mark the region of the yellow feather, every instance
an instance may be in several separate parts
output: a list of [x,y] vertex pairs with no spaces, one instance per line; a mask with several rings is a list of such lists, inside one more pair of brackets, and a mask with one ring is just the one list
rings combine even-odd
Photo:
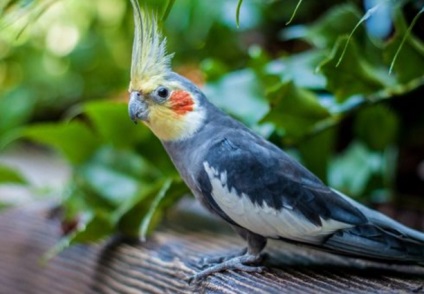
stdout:
[[189,137],[199,129],[203,122],[205,116],[204,112],[199,110],[190,112],[184,115],[180,115],[176,113],[166,104],[160,105],[156,104],[150,106],[149,120],[146,124],[158,138],[165,141],[174,140],[180,140]]
[[134,37],[133,46],[131,70],[131,84],[130,86],[132,90],[139,90],[142,85],[149,83],[158,85],[156,80],[161,80],[170,70],[170,62],[173,54],[166,54],[166,39],[162,37],[157,24],[157,15],[148,11],[144,5],[142,10],[137,0],[131,0],[134,12],[135,33]]

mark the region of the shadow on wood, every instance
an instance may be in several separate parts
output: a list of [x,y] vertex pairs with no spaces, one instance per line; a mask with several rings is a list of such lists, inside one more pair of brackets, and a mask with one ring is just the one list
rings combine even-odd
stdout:
[[214,274],[198,284],[190,286],[185,282],[185,278],[200,270],[201,257],[221,255],[243,247],[244,243],[220,221],[206,217],[201,213],[193,213],[196,209],[174,211],[156,233],[146,243],[134,242],[118,238],[96,245],[78,245],[66,250],[45,265],[40,263],[40,258],[60,237],[59,223],[47,217],[49,208],[45,203],[21,208],[12,209],[0,214],[0,293],[179,293],[340,293],[359,292],[374,293],[378,292],[391,293],[407,292],[412,293],[424,293],[424,269],[418,267],[387,265],[337,256],[281,242],[271,241],[267,248],[269,255],[265,262],[267,269],[262,273],[245,273],[234,271]]

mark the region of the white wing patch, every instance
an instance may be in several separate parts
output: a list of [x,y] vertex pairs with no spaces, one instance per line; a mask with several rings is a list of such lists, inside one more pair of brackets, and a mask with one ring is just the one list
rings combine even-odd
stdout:
[[253,203],[247,195],[238,191],[234,187],[230,187],[227,182],[227,171],[220,172],[211,166],[206,160],[203,164],[212,186],[212,197],[220,208],[237,224],[257,234],[271,238],[276,238],[280,237],[298,241],[313,243],[318,243],[326,236],[339,229],[352,227],[352,225],[330,219],[328,220],[321,219],[322,226],[318,226],[313,224],[301,215],[287,208],[279,210],[269,206],[264,202],[260,205]]

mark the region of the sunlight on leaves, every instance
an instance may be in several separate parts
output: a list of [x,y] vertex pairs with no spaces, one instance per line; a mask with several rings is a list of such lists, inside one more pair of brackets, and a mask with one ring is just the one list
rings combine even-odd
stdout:
[[0,184],[6,183],[21,184],[27,184],[27,181],[24,176],[20,173],[14,168],[6,165],[0,165]]

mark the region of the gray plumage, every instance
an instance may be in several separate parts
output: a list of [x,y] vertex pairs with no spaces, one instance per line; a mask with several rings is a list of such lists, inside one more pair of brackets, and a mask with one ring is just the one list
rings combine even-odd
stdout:
[[[379,213],[370,209],[327,187],[315,176],[281,150],[224,113],[208,102],[203,93],[189,81],[173,73],[169,78],[177,80],[189,91],[195,94],[206,111],[206,117],[202,126],[193,136],[182,140],[163,142],[165,148],[184,180],[197,198],[208,209],[228,222],[247,240],[254,240],[249,245],[252,252],[257,255],[265,245],[266,238],[272,238],[303,243],[338,253],[381,260],[416,263],[424,263],[424,234],[410,229]],[[280,211],[287,211],[296,222],[292,224],[280,222],[281,229],[273,230],[263,227],[256,231],[244,226],[238,221],[240,217],[224,211],[216,199],[227,195],[218,196],[211,182],[211,176],[206,172],[205,163],[214,169],[216,179],[224,181],[223,185],[228,195],[231,190],[246,203],[251,201],[247,206],[265,210],[262,217]],[[317,228],[329,226],[328,230],[324,229],[321,233],[309,235],[292,233],[299,224],[307,228],[301,230],[308,232],[308,227]],[[265,235],[271,231],[281,232],[279,235]],[[251,210],[243,213],[252,214],[257,213]],[[261,225],[267,225],[265,220]]]
[[368,208],[329,188],[304,167],[274,145],[256,134],[212,105],[198,88],[188,80],[172,72],[170,66],[171,55],[166,54],[165,41],[159,33],[155,16],[140,8],[137,0],[130,0],[134,8],[135,28],[130,88],[129,115],[134,122],[143,121],[161,141],[185,182],[199,201],[210,211],[228,222],[247,243],[247,249],[238,254],[211,261],[211,266],[195,275],[192,279],[199,279],[215,272],[231,269],[260,272],[261,252],[270,238],[305,244],[336,253],[393,262],[424,263],[424,234],[410,229],[379,213]]

